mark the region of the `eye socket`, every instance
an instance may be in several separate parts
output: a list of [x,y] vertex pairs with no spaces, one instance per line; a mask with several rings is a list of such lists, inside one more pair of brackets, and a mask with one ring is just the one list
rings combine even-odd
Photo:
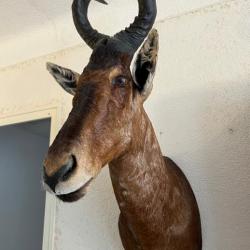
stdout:
[[112,80],[112,84],[114,85],[118,85],[120,87],[124,87],[126,85],[127,81],[126,77],[121,75],[116,77]]

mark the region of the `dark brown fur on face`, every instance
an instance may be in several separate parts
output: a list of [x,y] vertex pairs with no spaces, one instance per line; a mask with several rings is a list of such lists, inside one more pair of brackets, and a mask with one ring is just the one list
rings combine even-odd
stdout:
[[172,160],[163,156],[151,123],[143,108],[143,104],[152,90],[152,81],[156,67],[158,48],[158,34],[156,30],[151,31],[135,59],[132,74],[129,68],[135,51],[152,26],[155,16],[155,0],[139,0],[139,16],[127,30],[121,32],[110,38],[97,32],[90,27],[87,19],[82,13],[87,13],[83,3],[90,3],[86,0],[74,0],[73,9],[74,20],[79,33],[93,50],[90,60],[81,75],[72,71],[50,63],[46,66],[53,76],[66,91],[74,95],[72,111],[50,148],[44,163],[44,178],[45,182],[58,198],[66,202],[76,201],[86,194],[87,188],[105,165],[109,164],[110,174],[116,198],[120,209],[119,230],[123,245],[126,250],[202,250],[202,243],[200,215],[195,197],[190,184],[181,170]]

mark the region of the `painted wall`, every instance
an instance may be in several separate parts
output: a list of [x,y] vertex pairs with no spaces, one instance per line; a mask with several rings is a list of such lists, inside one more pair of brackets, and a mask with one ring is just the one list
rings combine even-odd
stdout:
[[[0,27],[0,67],[6,66],[32,58],[77,45],[82,41],[79,36],[75,31],[70,9],[71,9],[72,0],[56,0],[52,1],[48,0],[0,0],[0,14],[1,18]],[[120,0],[107,0],[108,7],[93,0],[90,4],[89,8],[91,23],[95,27],[101,31],[111,35],[128,25],[128,22],[132,22],[138,10],[138,5],[135,0],[128,0],[124,1]],[[167,18],[180,15],[182,13],[204,7],[218,2],[218,0],[161,0],[157,0],[158,10],[157,20],[161,20]],[[119,18],[113,14],[119,12]]]
[[[160,34],[160,55],[154,90],[145,107],[153,123],[164,153],[174,159],[181,167],[191,182],[199,203],[202,218],[204,241],[204,250],[250,250],[250,167],[250,56],[250,0],[233,0],[220,3],[172,17],[159,20],[156,24]],[[107,170],[106,168],[92,185],[87,196],[79,202],[71,205],[58,203],[57,210],[55,250],[81,249],[92,250],[106,249],[115,250],[122,249],[117,228],[118,211]],[[48,56],[39,58],[11,67],[0,69],[0,116],[51,106],[61,106],[61,120],[64,121],[70,108],[71,98],[61,90],[45,71],[44,63],[48,60],[69,67],[80,72],[87,61],[91,51],[82,44]]]

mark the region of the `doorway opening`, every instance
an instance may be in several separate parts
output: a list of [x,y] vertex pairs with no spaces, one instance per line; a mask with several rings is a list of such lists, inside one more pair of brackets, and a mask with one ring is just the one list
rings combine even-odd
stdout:
[[32,121],[9,125],[0,126],[0,168],[1,172],[0,177],[0,235],[1,249],[10,250],[26,250],[43,249],[45,221],[46,207],[46,194],[42,187],[41,179],[42,175],[42,164],[44,156],[48,149],[50,141],[51,125],[51,118]]

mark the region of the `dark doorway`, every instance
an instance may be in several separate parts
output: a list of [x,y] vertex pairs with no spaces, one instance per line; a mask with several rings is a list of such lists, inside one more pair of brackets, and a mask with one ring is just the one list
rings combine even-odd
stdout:
[[50,129],[50,119],[46,119],[32,122],[0,127],[0,214],[0,249],[7,250],[41,250],[43,239],[43,229],[45,205],[45,193],[42,188],[41,179],[42,173],[42,162],[49,145]]

